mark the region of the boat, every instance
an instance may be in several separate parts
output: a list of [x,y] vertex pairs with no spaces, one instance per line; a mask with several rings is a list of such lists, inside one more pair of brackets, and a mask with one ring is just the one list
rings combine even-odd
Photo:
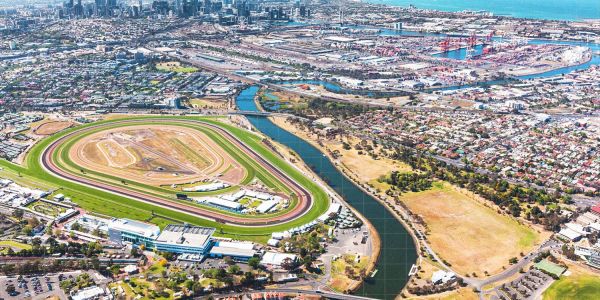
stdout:
[[410,276],[408,277],[415,275],[418,271],[418,269],[416,265],[414,264],[412,264],[411,268],[408,274]]
[[375,270],[371,272],[370,277],[373,278],[375,277],[378,271],[378,269],[375,269]]

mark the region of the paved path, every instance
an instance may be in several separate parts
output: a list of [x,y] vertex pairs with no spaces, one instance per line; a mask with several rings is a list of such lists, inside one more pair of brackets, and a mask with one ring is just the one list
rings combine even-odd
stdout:
[[290,288],[279,288],[277,289],[267,289],[258,291],[238,293],[232,293],[216,294],[211,296],[214,298],[222,298],[236,296],[240,296],[249,294],[254,293],[264,293],[273,292],[278,293],[278,292],[290,294],[305,295],[311,295],[324,297],[329,299],[350,300],[370,300],[375,298],[365,297],[338,293],[326,291],[322,291],[302,290]]

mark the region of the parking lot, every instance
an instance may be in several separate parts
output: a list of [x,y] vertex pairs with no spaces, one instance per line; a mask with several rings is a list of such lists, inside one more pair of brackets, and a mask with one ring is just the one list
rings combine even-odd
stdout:
[[540,296],[542,291],[554,281],[550,276],[536,269],[532,269],[525,273],[517,279],[507,284],[504,284],[498,288],[497,293],[493,299],[504,299],[508,298],[513,299],[536,299]]
[[[67,299],[67,297],[60,287],[60,281],[79,275],[82,272],[70,272],[62,275],[20,276],[0,277],[0,298],[7,299],[22,299],[26,298],[31,299],[44,299],[50,296],[57,296],[62,299]],[[9,294],[7,291],[7,286],[14,286],[15,291]]]
[[[202,270],[214,268],[223,268],[225,269],[229,267],[229,264],[226,263],[224,259],[218,259],[208,258],[204,259],[201,263],[192,261],[183,260],[179,259],[172,264],[179,267],[184,270],[193,271],[200,275],[202,272]],[[236,263],[240,268],[242,272],[249,271],[251,268],[245,263]]]

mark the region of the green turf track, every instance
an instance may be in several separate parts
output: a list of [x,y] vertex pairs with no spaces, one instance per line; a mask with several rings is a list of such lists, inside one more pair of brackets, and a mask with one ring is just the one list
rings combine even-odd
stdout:
[[[160,125],[166,125],[186,127],[198,130],[204,133],[226,151],[248,171],[246,177],[242,180],[241,184],[248,184],[255,176],[270,187],[289,194],[290,190],[260,165],[245,154],[237,149],[233,144],[211,129],[198,125],[164,121]],[[82,168],[77,165],[69,158],[70,148],[76,143],[85,137],[91,134],[114,128],[120,128],[130,126],[138,126],[141,124],[137,123],[107,125],[82,133],[70,138],[58,147],[53,154],[53,160],[58,167],[75,175],[80,177],[84,177],[108,184],[123,186],[120,178],[107,174],[100,173],[86,168]],[[160,187],[147,185],[133,181],[128,181],[127,188],[133,190],[189,205],[200,207],[206,210],[214,211],[233,216],[240,216],[239,214],[219,209],[211,206],[199,204],[189,201],[176,200],[176,195],[177,191],[169,190]],[[247,215],[247,218],[252,219],[266,217],[274,217],[282,215],[293,209],[295,204],[297,204],[297,200],[292,200],[288,208],[271,214],[251,215]],[[201,193],[185,193],[190,196],[205,196],[221,194],[228,192],[226,189],[217,191]],[[81,173],[80,169],[84,169],[85,173]]]
[[[264,158],[272,163],[305,188],[313,195],[313,205],[309,211],[301,217],[284,224],[260,227],[243,227],[234,225],[218,223],[169,209],[160,207],[68,181],[55,176],[45,171],[41,165],[40,158],[44,149],[53,141],[77,129],[115,121],[102,121],[71,128],[44,139],[37,143],[29,152],[23,166],[17,165],[2,159],[0,165],[26,178],[32,179],[59,188],[61,193],[71,197],[73,201],[79,204],[83,209],[120,218],[124,217],[141,220],[151,219],[152,212],[182,222],[203,226],[217,227],[217,235],[243,238],[264,241],[270,233],[285,230],[305,224],[315,219],[327,210],[329,203],[328,196],[316,183],[302,175],[299,171],[262,145],[260,137],[237,127],[219,122],[218,118],[210,117],[172,116],[148,116],[144,117],[135,117],[117,120],[148,120],[151,125],[153,119],[161,119],[198,120],[213,124],[227,130],[257,152]],[[158,123],[165,121],[159,120],[154,120]],[[233,149],[227,151],[239,152]]]

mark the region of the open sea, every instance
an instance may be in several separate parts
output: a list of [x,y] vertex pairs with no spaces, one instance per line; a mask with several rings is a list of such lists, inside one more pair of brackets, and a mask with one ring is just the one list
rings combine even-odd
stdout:
[[364,0],[367,2],[375,4],[385,4],[397,6],[407,7],[412,4],[418,8],[425,9],[430,9],[453,12],[467,10],[477,11],[482,10],[488,11],[496,15],[512,16],[513,17],[539,19],[562,20],[569,20],[600,19],[600,0]]

